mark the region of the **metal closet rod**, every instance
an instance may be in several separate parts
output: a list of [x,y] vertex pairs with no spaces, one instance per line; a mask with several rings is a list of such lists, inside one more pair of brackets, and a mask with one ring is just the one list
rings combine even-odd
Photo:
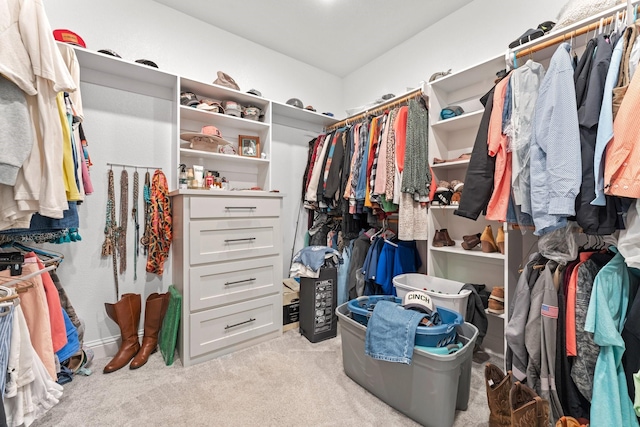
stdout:
[[356,122],[370,115],[383,111],[396,105],[401,104],[419,96],[424,96],[422,88],[418,88],[399,98],[388,101],[379,105],[374,108],[366,110],[363,112],[342,120],[327,127],[325,130],[330,131],[338,128],[346,124]]
[[158,169],[162,170],[162,168],[160,167],[147,166],[133,165],[129,164],[113,163],[107,162],[106,164],[109,166],[118,166],[126,168],[147,169],[147,170],[152,169]]
[[[627,23],[629,26],[632,22],[633,6],[639,2],[635,1],[627,0],[626,8],[615,11],[613,11],[611,16],[606,17],[602,21],[598,21],[584,26],[580,28],[548,40],[537,45],[525,49],[516,53],[516,58],[527,56],[544,49],[557,44],[568,41],[579,36],[598,29],[601,26],[609,25],[614,20],[617,13],[627,12]],[[622,5],[617,6],[621,7]]]

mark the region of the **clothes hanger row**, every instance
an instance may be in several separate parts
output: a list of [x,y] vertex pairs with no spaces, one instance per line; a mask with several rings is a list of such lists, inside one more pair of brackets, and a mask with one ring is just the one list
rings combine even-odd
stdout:
[[[22,293],[27,291],[35,286],[34,283],[21,283],[29,279],[40,275],[46,272],[56,269],[57,267],[56,265],[52,265],[45,268],[9,281],[7,282],[3,282],[1,286],[8,287],[13,287],[17,293]],[[0,280],[4,280],[8,279],[8,278],[0,276]]]
[[12,242],[7,244],[0,246],[0,248],[7,249],[15,249],[19,250],[22,254],[26,254],[31,252],[35,253],[44,265],[47,266],[55,264],[56,266],[60,264],[64,259],[64,255],[62,253],[51,250],[46,250],[39,248],[31,247],[19,242]]
[[107,166],[110,166],[111,169],[113,169],[113,166],[125,168],[134,168],[135,170],[140,169],[144,169],[149,170],[153,169],[162,170],[162,167],[145,166],[126,164],[114,163],[106,162]]
[[[19,295],[12,289],[4,286],[0,286],[0,301],[0,308],[8,307],[17,303],[19,303]],[[8,311],[0,311],[0,317],[4,315],[8,314]]]

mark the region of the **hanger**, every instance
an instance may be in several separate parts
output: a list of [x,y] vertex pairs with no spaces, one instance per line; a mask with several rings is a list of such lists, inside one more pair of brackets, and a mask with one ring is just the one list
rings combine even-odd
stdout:
[[36,248],[28,246],[18,242],[14,242],[9,246],[20,250],[24,253],[34,252],[40,259],[45,266],[48,266],[54,264],[58,265],[64,260],[64,256],[62,253],[51,250],[44,250],[40,248]]
[[[2,308],[9,307],[13,305],[17,302],[19,303],[19,297],[17,293],[16,293],[10,288],[4,286],[0,286],[0,309]],[[0,317],[5,315],[10,312],[7,310],[0,310]]]

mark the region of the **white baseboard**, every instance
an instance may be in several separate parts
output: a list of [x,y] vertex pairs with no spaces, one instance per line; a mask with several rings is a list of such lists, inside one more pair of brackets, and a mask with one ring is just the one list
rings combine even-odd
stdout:
[[[90,348],[94,353],[94,358],[96,359],[109,357],[113,357],[117,352],[119,348],[120,344],[120,336],[114,336],[90,341],[84,341],[84,346]],[[139,338],[142,338],[144,331],[143,329],[140,329],[138,333]]]

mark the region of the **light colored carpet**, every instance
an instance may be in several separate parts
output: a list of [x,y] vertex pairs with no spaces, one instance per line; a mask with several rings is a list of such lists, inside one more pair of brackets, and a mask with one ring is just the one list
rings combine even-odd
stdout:
[[[138,370],[123,369],[107,375],[101,373],[108,359],[97,359],[92,362],[93,375],[86,377],[79,376],[65,386],[61,402],[32,426],[81,427],[116,426],[120,427],[167,426],[411,426],[419,425],[381,401],[344,375],[340,337],[313,344],[296,331],[288,331],[279,338],[193,367],[183,368],[178,359],[172,367],[165,366],[160,353],[153,354],[148,363]],[[455,426],[487,426],[488,411],[483,380],[483,364],[473,362],[469,410],[457,412]],[[501,366],[501,360],[491,360]]]

